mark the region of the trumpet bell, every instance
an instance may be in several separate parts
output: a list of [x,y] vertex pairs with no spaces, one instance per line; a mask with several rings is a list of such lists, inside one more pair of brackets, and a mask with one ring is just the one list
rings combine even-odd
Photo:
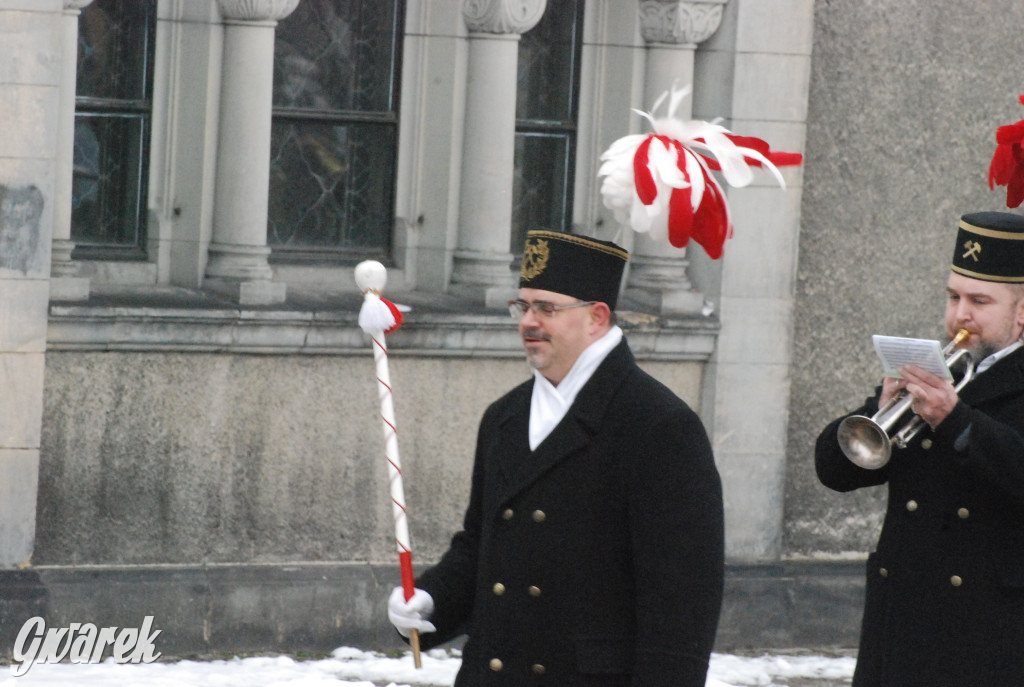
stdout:
[[863,468],[871,470],[879,469],[888,463],[892,452],[891,440],[886,431],[872,419],[864,416],[851,416],[842,421],[838,429],[838,436],[839,444],[845,456],[853,463]]

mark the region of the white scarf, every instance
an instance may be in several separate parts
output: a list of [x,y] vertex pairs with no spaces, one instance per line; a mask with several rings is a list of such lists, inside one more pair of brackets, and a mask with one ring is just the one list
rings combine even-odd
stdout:
[[531,402],[529,428],[529,443],[532,452],[545,439],[564,417],[580,390],[590,378],[595,370],[611,351],[622,340],[623,332],[618,326],[613,326],[604,336],[591,344],[581,353],[568,373],[556,387],[537,370],[533,370],[535,380]]

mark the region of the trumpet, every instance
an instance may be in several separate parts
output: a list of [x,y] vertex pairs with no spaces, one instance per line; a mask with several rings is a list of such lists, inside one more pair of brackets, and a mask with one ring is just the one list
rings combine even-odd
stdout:
[[[924,419],[915,414],[894,434],[889,435],[901,418],[911,407],[914,399],[904,391],[896,394],[871,417],[861,416],[851,416],[841,422],[838,429],[838,439],[841,450],[850,461],[863,468],[872,470],[881,468],[889,462],[893,445],[904,449],[925,425]],[[973,377],[974,372],[970,353],[966,349],[956,350],[956,346],[969,336],[967,329],[960,329],[954,338],[942,351],[947,367],[952,367],[962,361],[965,365],[963,376],[954,388],[958,393]]]

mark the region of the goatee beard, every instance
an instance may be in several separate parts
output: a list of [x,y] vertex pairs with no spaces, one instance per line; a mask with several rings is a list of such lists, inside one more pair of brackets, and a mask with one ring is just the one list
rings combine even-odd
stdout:
[[984,359],[997,352],[996,346],[989,342],[979,341],[976,345],[968,349],[970,351],[974,364],[980,363]]

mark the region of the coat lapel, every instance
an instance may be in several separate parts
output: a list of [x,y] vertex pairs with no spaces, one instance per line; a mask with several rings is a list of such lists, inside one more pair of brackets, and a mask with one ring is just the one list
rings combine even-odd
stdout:
[[528,449],[529,396],[523,405],[525,418],[504,423],[505,431],[513,430],[518,436],[509,436],[507,446],[525,445],[525,457],[520,451],[510,450],[501,452],[503,456],[515,456],[504,467],[509,480],[501,501],[509,499],[526,488],[567,457],[587,446],[599,430],[611,399],[626,375],[635,363],[624,338],[608,355],[582,389],[563,419],[532,454]]
[[516,390],[517,397],[510,402],[508,413],[497,422],[497,439],[494,445],[501,448],[494,451],[494,459],[497,465],[498,484],[495,485],[499,495],[505,491],[525,460],[529,459],[530,453],[528,433],[529,427],[530,403],[534,382],[532,378]]

